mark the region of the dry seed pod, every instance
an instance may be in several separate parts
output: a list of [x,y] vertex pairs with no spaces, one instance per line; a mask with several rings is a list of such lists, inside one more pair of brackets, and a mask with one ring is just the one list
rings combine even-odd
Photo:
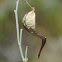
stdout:
[[26,26],[29,30],[31,27],[34,31],[35,29],[35,9],[33,7],[32,11],[31,11],[26,14],[25,15],[23,18],[22,22],[24,26]]
[[42,36],[39,35],[35,30],[35,10],[36,9],[32,8],[32,11],[28,12],[29,13],[24,15],[26,16],[24,16],[22,22],[24,27],[28,32],[37,37],[43,40],[42,41],[41,47],[38,54],[38,58],[39,58],[42,50],[46,42],[46,37]]

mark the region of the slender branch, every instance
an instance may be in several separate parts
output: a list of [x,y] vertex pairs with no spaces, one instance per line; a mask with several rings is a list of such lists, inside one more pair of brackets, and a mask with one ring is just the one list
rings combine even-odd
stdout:
[[[18,13],[17,15],[18,8],[19,0],[16,2],[16,10],[14,10],[15,14],[16,24],[17,35],[17,39],[20,51],[20,53],[23,61],[24,59],[24,58],[22,50],[21,43],[20,44],[22,37],[22,28],[20,32],[20,37],[19,36],[19,29],[18,18]],[[20,38],[20,40],[18,39]]]
[[28,0],[24,0],[28,5],[31,9],[33,9],[31,5],[26,1]]
[[27,54],[28,46],[26,46],[25,57],[26,60],[27,58]]
[[19,48],[22,59],[24,62],[24,56],[23,55],[21,43],[22,39],[22,29],[20,29],[20,37]]
[[18,8],[18,4],[19,0],[16,2],[16,10],[14,10],[15,14],[16,24],[17,36],[17,40],[19,45],[19,29],[18,18],[17,10]]
[[23,62],[28,62],[27,53],[27,51],[28,47],[26,46],[25,59],[23,55],[21,43],[22,39],[22,29],[20,29],[20,37],[19,34],[19,30],[18,17],[18,13],[17,15],[18,8],[19,0],[17,0],[16,5],[16,10],[14,10],[16,22],[16,26],[17,34],[17,39],[19,47],[20,52]]

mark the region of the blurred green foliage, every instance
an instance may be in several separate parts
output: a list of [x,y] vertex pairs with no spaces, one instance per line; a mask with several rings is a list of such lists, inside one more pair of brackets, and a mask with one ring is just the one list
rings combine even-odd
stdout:
[[[1,16],[0,21],[0,41],[1,43],[0,44],[4,43],[5,44],[7,42],[6,37],[12,36],[10,35],[13,34],[15,30],[15,24],[14,19],[15,21],[14,16],[14,14],[12,10],[8,10],[8,12],[7,10],[3,16]],[[5,42],[3,41],[6,40]]]
[[7,58],[1,53],[0,54],[0,62],[7,62]]

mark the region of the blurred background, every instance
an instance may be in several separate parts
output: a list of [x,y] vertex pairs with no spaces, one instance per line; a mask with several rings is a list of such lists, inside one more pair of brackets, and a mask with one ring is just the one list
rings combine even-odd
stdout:
[[[28,58],[29,58],[28,62],[62,62],[62,0],[27,0],[32,7],[35,7],[36,11],[35,10],[36,14],[36,30],[39,34],[47,37],[47,41],[45,46],[42,51],[41,54],[40,58],[38,60],[38,54],[40,47],[42,43],[41,39],[38,38],[33,36],[26,31],[23,27],[22,24],[22,22],[21,22],[24,15],[30,11],[31,11],[31,8],[23,1],[25,0],[20,0],[19,3],[18,16],[19,14],[19,23],[20,29],[23,28],[23,32],[22,44],[23,52],[25,51],[25,47],[28,46]],[[16,6],[16,0],[0,0],[0,62],[22,62],[18,46],[17,42],[16,29],[16,24],[15,19],[14,10]]]

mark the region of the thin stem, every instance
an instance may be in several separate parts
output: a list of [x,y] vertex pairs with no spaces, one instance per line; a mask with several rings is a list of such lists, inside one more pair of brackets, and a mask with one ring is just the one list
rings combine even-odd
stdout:
[[[25,54],[26,58],[24,58],[22,50],[21,42],[22,40],[22,29],[20,29],[20,37],[19,34],[19,30],[18,17],[18,13],[17,15],[18,8],[19,0],[17,0],[16,5],[16,10],[14,10],[15,14],[16,24],[17,35],[17,39],[19,47],[20,52],[23,62],[28,62],[27,53],[27,48],[26,46],[26,50]],[[20,38],[20,39],[19,40],[19,38]]]
[[25,57],[26,60],[27,58],[27,54],[28,46],[26,46]]
[[21,56],[23,61],[24,61],[24,58],[22,50],[21,43],[20,43],[22,39],[22,30],[21,28],[20,35],[20,41],[19,38],[19,27],[18,20],[18,16],[17,12],[18,10],[18,6],[19,0],[16,2],[16,10],[14,10],[15,14],[16,24],[17,35],[17,39],[20,51]]
[[20,29],[20,40],[19,47],[21,56],[23,61],[24,61],[24,56],[23,55],[21,43],[22,39],[22,29]]
[[32,10],[32,6],[26,1],[28,0],[24,0],[28,5]]
[[18,8],[18,4],[19,0],[16,2],[16,10],[14,10],[15,14],[16,24],[17,36],[17,40],[19,45],[19,29],[18,18],[17,10]]
[[16,12],[18,9],[19,0],[17,0],[16,5]]

